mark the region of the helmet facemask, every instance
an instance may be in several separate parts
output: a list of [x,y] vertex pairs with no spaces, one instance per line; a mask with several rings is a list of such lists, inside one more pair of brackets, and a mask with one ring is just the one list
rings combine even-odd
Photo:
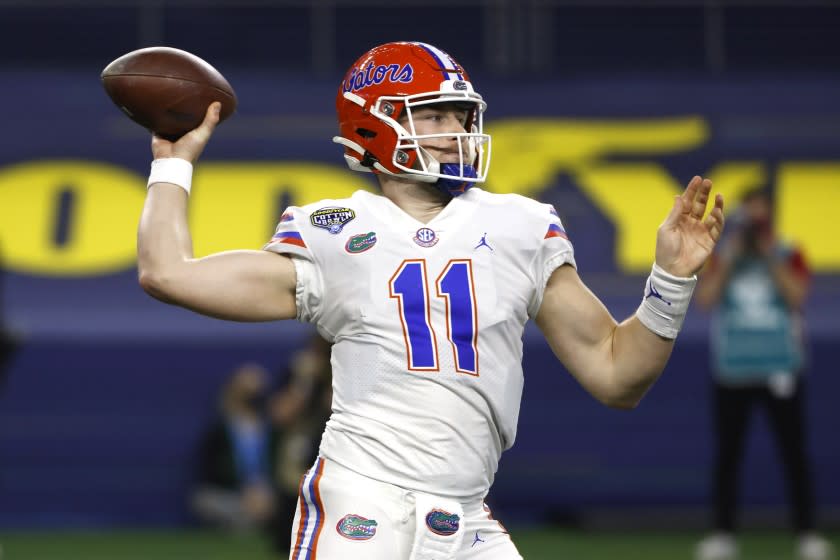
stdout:
[[[371,109],[371,114],[384,122],[396,132],[397,140],[392,156],[391,164],[400,171],[399,175],[423,182],[433,183],[446,193],[455,196],[462,194],[474,184],[483,182],[486,178],[490,160],[490,136],[483,133],[483,115],[486,105],[478,94],[451,96],[435,92],[431,94],[417,94],[409,96],[381,96]],[[464,132],[452,132],[428,134],[417,134],[413,111],[433,105],[453,103],[460,106],[466,105],[468,114]],[[455,139],[458,147],[458,162],[440,162],[422,145],[424,141],[440,138]],[[399,112],[398,119],[393,118]]]

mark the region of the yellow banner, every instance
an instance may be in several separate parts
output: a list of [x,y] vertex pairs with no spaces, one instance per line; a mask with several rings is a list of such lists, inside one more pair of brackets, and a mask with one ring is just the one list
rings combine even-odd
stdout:
[[[500,121],[487,128],[494,140],[489,190],[536,196],[560,174],[568,174],[589,200],[615,225],[617,268],[626,273],[645,273],[652,262],[656,229],[689,177],[674,177],[657,158],[698,149],[709,141],[710,132],[704,118],[692,116],[666,119],[603,120],[519,119]],[[105,162],[45,160],[27,162],[0,168],[0,244],[7,269],[42,276],[98,276],[134,267],[136,227],[144,199],[145,177]],[[190,214],[196,256],[229,249],[259,247],[268,239],[279,217],[279,202],[285,194],[298,205],[326,198],[342,198],[371,185],[367,179],[337,165],[295,162],[202,162],[195,175]],[[782,234],[801,243],[815,272],[840,272],[840,223],[829,210],[840,206],[840,162],[783,162],[772,170],[759,158],[747,161],[723,161],[695,172],[713,179],[716,191],[724,194],[730,211],[742,191],[773,181],[777,186],[777,220]],[[61,200],[71,200],[66,228],[58,240],[59,210]],[[619,163],[607,159],[623,155]]]

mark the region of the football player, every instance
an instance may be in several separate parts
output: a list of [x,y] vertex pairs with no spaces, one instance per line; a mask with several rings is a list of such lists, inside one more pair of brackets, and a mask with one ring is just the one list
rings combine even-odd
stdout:
[[662,372],[686,313],[700,267],[710,255],[723,229],[723,200],[719,194],[709,206],[711,181],[694,176],[658,230],[654,263],[637,312],[619,324],[577,275],[572,245],[555,209],[519,195],[488,193],[477,186],[486,179],[490,158],[490,137],[483,132],[484,101],[461,66],[445,52],[422,42],[402,42],[378,46],[357,59],[337,90],[338,142],[351,169],[376,174],[382,194],[359,191],[349,198],[287,208],[264,251],[232,251],[194,259],[186,216],[192,169],[218,121],[219,104],[211,105],[201,126],[174,143],[155,137],[152,142],[153,161],[138,242],[140,284],[154,297],[218,318],[245,321],[292,319],[313,323],[331,343],[334,398],[317,461],[302,480],[291,554],[292,560],[405,559],[511,560],[521,558],[505,529],[493,518],[484,503],[502,452],[514,443],[522,388],[522,333],[527,320],[534,319],[559,360],[596,399],[610,407],[633,408]]

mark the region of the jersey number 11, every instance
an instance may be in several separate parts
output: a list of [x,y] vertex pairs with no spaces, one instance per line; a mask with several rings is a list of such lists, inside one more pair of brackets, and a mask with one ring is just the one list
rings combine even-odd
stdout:
[[[425,259],[411,259],[403,261],[389,281],[390,297],[398,300],[398,308],[402,325],[408,359],[408,369],[419,371],[439,371],[438,352],[435,332],[431,320],[430,302]],[[447,338],[452,344],[456,372],[478,376],[477,313],[471,259],[454,259],[449,261],[435,281],[436,297],[444,298],[446,305]]]

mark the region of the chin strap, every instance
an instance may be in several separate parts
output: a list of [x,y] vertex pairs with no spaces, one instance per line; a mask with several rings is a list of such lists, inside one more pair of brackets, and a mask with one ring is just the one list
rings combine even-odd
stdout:
[[462,195],[476,183],[473,181],[466,181],[462,178],[477,178],[477,172],[473,165],[462,165],[454,163],[444,163],[440,165],[440,173],[453,176],[453,178],[439,178],[435,184],[440,190],[454,197]]

